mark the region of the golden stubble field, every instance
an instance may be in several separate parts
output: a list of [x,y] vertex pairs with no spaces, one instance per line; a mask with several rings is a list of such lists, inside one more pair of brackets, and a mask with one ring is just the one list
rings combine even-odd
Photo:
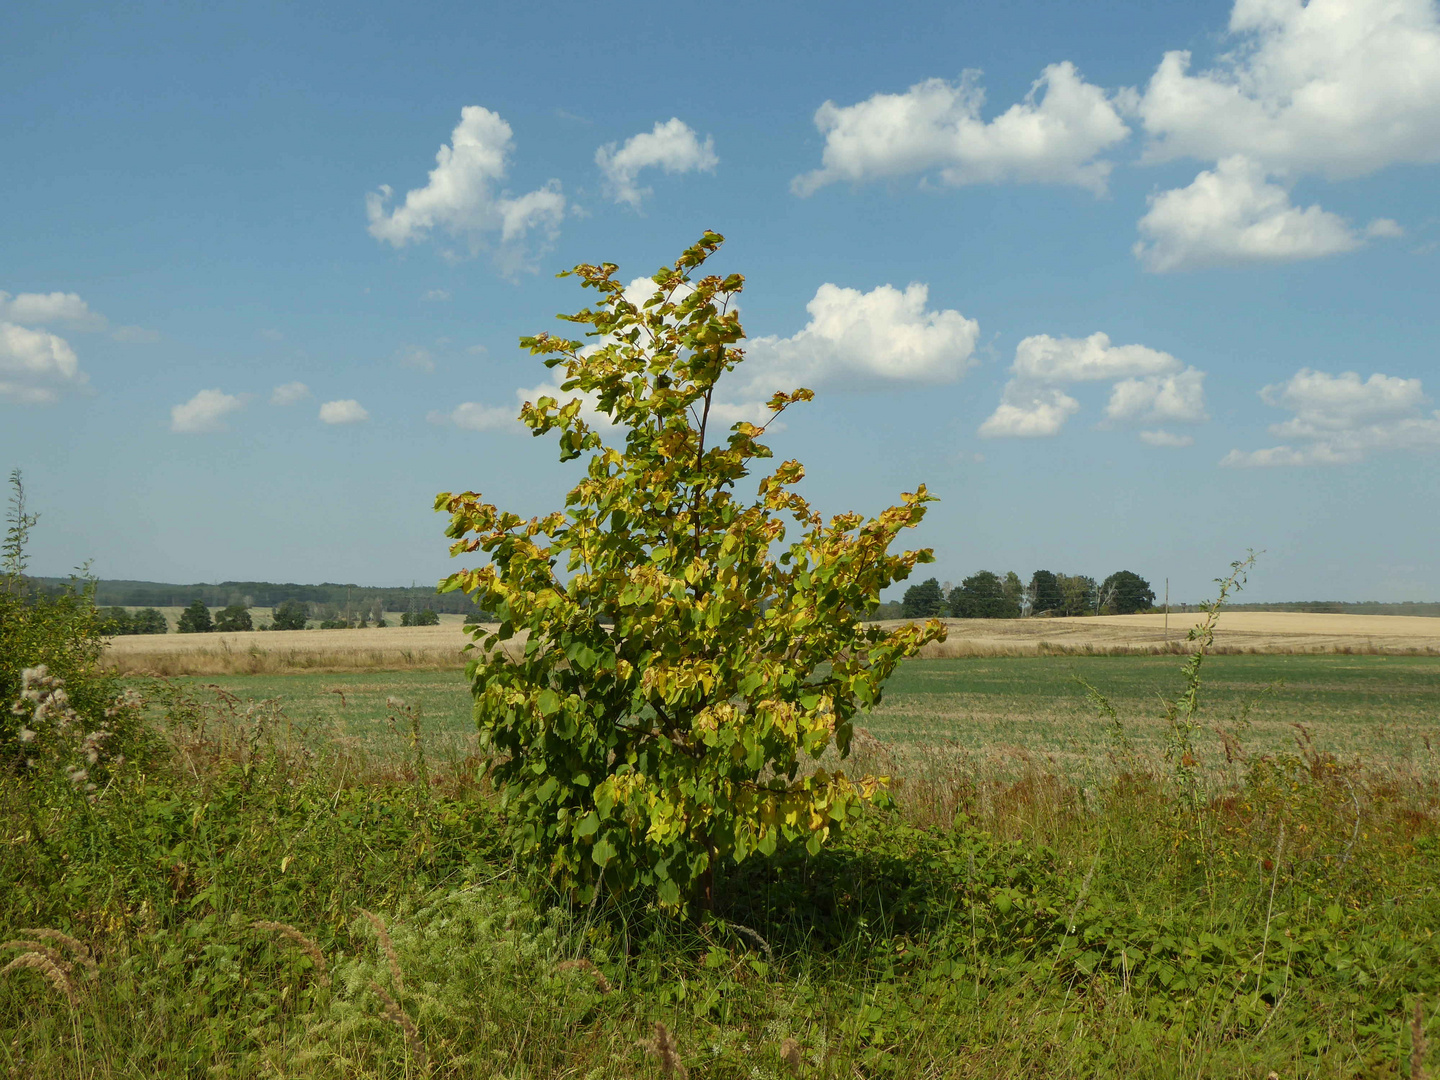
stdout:
[[[108,663],[123,672],[165,675],[205,675],[307,671],[393,670],[460,667],[464,661],[461,651],[469,640],[461,624],[432,627],[132,636],[114,639],[105,655]],[[1197,615],[1171,613],[1168,628],[1163,614],[1020,620],[947,620],[949,639],[926,648],[928,657],[1151,654],[1189,651],[1186,634]],[[1440,618],[1293,613],[1239,612],[1221,615],[1214,651],[1218,653],[1294,654],[1321,653],[1440,655]]]

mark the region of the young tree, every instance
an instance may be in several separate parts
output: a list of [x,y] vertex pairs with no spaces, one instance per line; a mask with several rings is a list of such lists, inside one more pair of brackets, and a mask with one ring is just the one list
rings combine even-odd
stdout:
[[215,618],[214,629],[218,631],[229,632],[249,631],[253,629],[253,622],[249,608],[239,602],[225,607]]
[[[804,840],[812,851],[884,789],[882,780],[802,768],[832,745],[847,753],[855,710],[879,701],[881,685],[899,660],[945,633],[940,623],[884,631],[859,622],[886,588],[931,554],[886,550],[901,530],[918,524],[930,499],[923,486],[873,521],[853,512],[824,521],[794,489],[805,471],[789,460],[759,481],[753,499],[736,491],[755,460],[769,457],[761,427],[742,421],[716,440],[716,383],[743,360],[743,330],[730,304],[742,277],[695,276],[723,239],[709,232],[675,264],[654,274],[654,294],[638,304],[627,297],[614,264],[575,267],[583,285],[600,293],[596,307],[565,318],[593,329],[593,345],[542,334],[520,343],[564,371],[561,401],[546,395],[522,408],[521,419],[536,434],[557,433],[562,462],[588,456],[584,475],[558,511],[528,521],[467,493],[438,495],[436,508],[451,514],[452,553],[484,551],[490,564],[448,577],[441,589],[463,589],[501,621],[497,631],[471,630],[479,651],[470,666],[477,722],[521,854],[585,901],[600,892],[652,887],[663,907],[676,910],[689,895],[708,906],[716,861],[773,852],[783,840]],[[770,398],[771,418],[812,393],[799,390]],[[586,405],[620,433],[611,445],[581,411]],[[506,661],[498,645],[525,633],[520,657]]]
[[1058,614],[1063,602],[1056,575],[1052,572],[1040,569],[1033,574],[1029,586],[1032,614]]
[[946,610],[945,599],[937,579],[931,578],[907,589],[902,599],[902,609],[903,617],[909,619],[942,617]]
[[1154,605],[1155,595],[1148,581],[1131,571],[1121,571],[1107,577],[1101,587],[1102,591],[1113,596],[1110,606],[1116,614],[1131,614],[1146,610]]
[[271,630],[303,630],[306,626],[308,612],[305,604],[295,600],[285,600],[273,610]]
[[210,632],[215,628],[210,611],[203,600],[196,599],[182,612],[177,623],[177,631],[181,633],[187,633]]

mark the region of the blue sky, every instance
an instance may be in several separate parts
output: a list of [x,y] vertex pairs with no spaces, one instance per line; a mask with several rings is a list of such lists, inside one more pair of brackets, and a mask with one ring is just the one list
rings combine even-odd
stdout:
[[451,569],[433,493],[469,488],[522,513],[552,509],[576,474],[508,419],[549,373],[514,344],[582,303],[577,287],[552,275],[580,261],[617,261],[626,280],[652,272],[708,227],[728,236],[721,267],[748,276],[741,306],[757,374],[735,374],[735,415],[766,386],[792,380],[818,392],[772,444],[809,465],[808,492],[825,511],[877,511],[922,480],[942,499],[913,540],[936,549],[935,575],[954,581],[979,568],[1103,574],[1129,567],[1191,601],[1246,548],[1264,549],[1251,598],[1440,598],[1437,244],[1440,240],[1440,15],[1433,0],[1244,0],[1190,5],[1020,3],[1003,5],[733,4],[726,8],[598,9],[589,5],[30,5],[9,15],[0,50],[0,465],[23,468],[41,522],[31,569],[56,574],[89,559],[100,576],[168,580],[427,581]]

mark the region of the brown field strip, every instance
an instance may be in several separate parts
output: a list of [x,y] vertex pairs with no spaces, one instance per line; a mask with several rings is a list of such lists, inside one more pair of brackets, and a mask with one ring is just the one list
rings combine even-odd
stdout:
[[[311,671],[393,670],[460,667],[464,661],[461,650],[469,641],[461,625],[452,626],[134,636],[115,638],[106,653],[106,662],[123,673],[169,675],[206,675]],[[1189,651],[1186,633],[1198,616],[1171,613],[1167,632],[1163,614],[1016,620],[947,620],[948,640],[926,647],[926,657],[1151,654]],[[1214,651],[1218,653],[1319,653],[1440,655],[1440,618],[1297,613],[1235,612],[1221,615]]]

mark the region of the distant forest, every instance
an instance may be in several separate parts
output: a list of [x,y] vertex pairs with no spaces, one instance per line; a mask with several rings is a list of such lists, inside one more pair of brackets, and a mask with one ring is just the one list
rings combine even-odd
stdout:
[[[325,583],[317,585],[286,583],[228,581],[217,584],[175,584],[139,581],[103,579],[97,582],[95,602],[98,607],[187,607],[198,599],[208,607],[224,607],[237,604],[247,607],[273,608],[288,600],[327,606],[343,610],[370,610],[378,602],[389,612],[433,610],[438,613],[467,614],[475,609],[471,600],[462,592],[438,593],[434,586],[388,587],[366,587],[350,584]],[[42,589],[49,590],[62,586],[69,579],[37,577],[30,579]]]
[[[262,582],[224,582],[217,584],[177,584],[124,580],[99,580],[95,600],[98,607],[186,607],[199,598],[209,607],[223,607],[234,604],[272,608],[287,600],[330,606],[342,610],[370,609],[379,600],[387,612],[421,611],[427,608],[438,613],[469,614],[475,607],[463,592],[437,593],[433,587],[375,587],[330,583],[315,585]],[[1440,616],[1440,602],[1385,602],[1299,601],[1275,603],[1238,603],[1227,605],[1230,611],[1270,611],[1378,615]],[[63,585],[68,578],[31,578],[38,587],[48,591]],[[900,618],[900,602],[885,605],[876,617]],[[1197,605],[1172,602],[1170,610],[1180,612],[1192,609]]]

